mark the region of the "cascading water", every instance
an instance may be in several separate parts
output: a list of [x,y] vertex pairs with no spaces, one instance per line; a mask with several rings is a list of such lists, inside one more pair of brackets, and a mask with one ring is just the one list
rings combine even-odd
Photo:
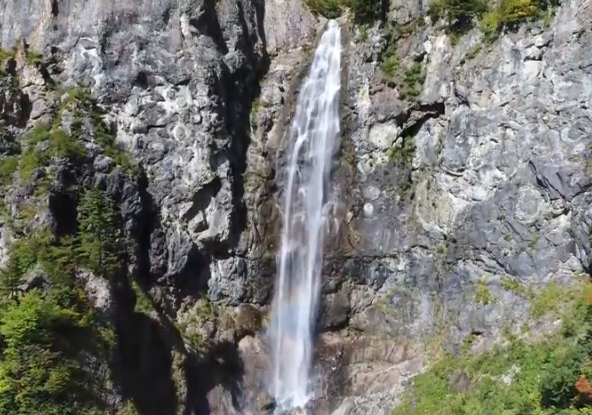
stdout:
[[340,29],[336,21],[329,21],[328,26],[316,50],[311,68],[300,93],[295,116],[290,130],[289,161],[285,186],[284,213],[281,246],[270,330],[273,358],[273,370],[271,382],[271,392],[280,411],[304,406],[311,398],[312,388],[309,381],[313,356],[313,331],[320,292],[320,281],[323,252],[323,244],[332,157],[339,137],[339,102],[341,51]]

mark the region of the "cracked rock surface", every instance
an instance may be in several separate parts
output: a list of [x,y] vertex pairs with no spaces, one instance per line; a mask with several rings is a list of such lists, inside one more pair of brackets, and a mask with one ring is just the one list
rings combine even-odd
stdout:
[[[455,43],[431,25],[419,25],[395,41],[403,66],[420,61],[426,77],[415,98],[386,80],[378,62],[385,38],[378,24],[364,34],[343,17],[342,143],[334,169],[335,225],[329,231],[323,270],[323,299],[319,317],[318,368],[324,393],[313,405],[317,413],[387,415],[410,378],[424,369],[436,350],[456,351],[470,335],[475,351],[490,348],[508,327],[516,331],[531,327],[529,301],[517,287],[541,289],[553,282],[565,286],[590,270],[592,211],[592,6],[588,0],[564,2],[551,25],[527,24],[473,53],[484,42],[475,30]],[[311,15],[299,0],[182,0],[107,2],[95,0],[68,1],[8,0],[0,4],[1,44],[6,50],[26,38],[30,49],[43,52],[43,64],[35,66],[16,58],[20,79],[18,87],[0,84],[0,116],[15,138],[46,118],[51,111],[50,85],[89,87],[116,133],[118,145],[141,163],[146,173],[145,183],[124,194],[120,207],[139,244],[130,274],[141,269],[151,297],[173,324],[144,330],[132,354],[151,349],[143,344],[165,344],[178,373],[184,373],[182,413],[266,413],[274,409],[265,385],[269,359],[265,327],[273,288],[280,227],[285,135],[316,41],[326,22]],[[403,0],[391,3],[389,18],[404,25],[424,18],[420,5]],[[112,310],[107,284],[91,274],[81,274],[99,308]],[[194,357],[177,362],[177,345],[196,335],[208,345]],[[0,261],[4,261],[13,237],[3,218],[0,227]],[[92,162],[95,171],[108,171],[113,160],[98,155]],[[1,154],[10,151],[10,141],[2,141]],[[151,367],[149,352],[140,366]],[[156,391],[158,380],[144,379]],[[67,129],[67,113],[61,123]]]

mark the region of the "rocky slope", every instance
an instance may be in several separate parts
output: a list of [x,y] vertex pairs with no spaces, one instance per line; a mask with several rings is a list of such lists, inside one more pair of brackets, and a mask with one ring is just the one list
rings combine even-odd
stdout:
[[[301,2],[282,0],[168,0],[157,2],[42,1],[22,2],[9,0],[0,4],[3,70],[1,74],[2,164],[13,168],[3,175],[3,222],[0,241],[4,265],[14,256],[14,240],[31,240],[49,229],[51,246],[69,249],[68,237],[78,241],[75,252],[90,250],[84,241],[99,240],[98,256],[115,255],[114,269],[81,256],[70,260],[76,280],[115,334],[114,360],[96,359],[109,374],[100,406],[102,412],[135,411],[141,415],[263,413],[273,406],[264,393],[268,362],[264,332],[267,310],[272,293],[279,224],[284,135],[294,109],[296,95],[325,20],[312,15]],[[335,168],[336,202],[325,266],[318,360],[324,395],[317,404],[320,414],[339,407],[342,414],[387,414],[396,403],[403,385],[443,351],[458,353],[469,341],[475,351],[488,349],[508,332],[550,331],[554,325],[533,315],[533,300],[548,287],[569,285],[589,270],[592,217],[591,139],[592,65],[592,3],[576,0],[562,4],[548,26],[538,22],[525,23],[490,44],[476,28],[456,37],[426,19],[427,3],[391,2],[385,22],[363,27],[342,16],[344,52],[342,126],[342,147]],[[96,188],[116,208],[111,235],[88,233],[86,194]],[[15,274],[25,293],[34,292],[33,261]],[[124,239],[126,248],[112,254],[108,247]]]

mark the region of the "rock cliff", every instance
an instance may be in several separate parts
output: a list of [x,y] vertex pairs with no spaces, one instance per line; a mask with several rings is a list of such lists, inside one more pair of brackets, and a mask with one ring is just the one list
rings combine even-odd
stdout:
[[[0,247],[8,289],[28,298],[40,291],[52,292],[60,283],[50,263],[68,264],[67,273],[86,292],[79,302],[90,303],[113,332],[111,359],[88,349],[106,377],[96,412],[146,415],[264,413],[274,406],[264,393],[268,362],[265,329],[275,273],[285,140],[298,91],[325,20],[297,1],[280,0],[30,1],[4,0],[0,5],[2,60],[0,83],[2,221]],[[590,270],[592,214],[592,109],[592,2],[573,0],[562,3],[546,22],[535,20],[511,27],[493,41],[475,27],[458,34],[427,17],[428,2],[391,1],[378,21],[360,25],[350,13],[342,16],[343,53],[341,147],[334,170],[335,203],[324,268],[323,302],[319,318],[318,370],[323,393],[316,405],[317,413],[388,414],[410,379],[443,353],[459,354],[469,341],[473,352],[487,350],[511,333],[551,332],[555,324],[532,312],[535,300],[550,287],[569,287]],[[38,248],[75,252],[68,260],[45,256],[15,263],[13,257]],[[12,413],[27,413],[16,398]],[[18,241],[38,241],[18,252]]]

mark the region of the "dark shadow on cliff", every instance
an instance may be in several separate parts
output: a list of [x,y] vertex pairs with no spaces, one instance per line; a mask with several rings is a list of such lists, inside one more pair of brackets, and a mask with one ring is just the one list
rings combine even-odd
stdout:
[[193,413],[207,415],[211,413],[212,409],[208,400],[208,394],[215,388],[219,386],[230,394],[233,408],[240,411],[242,404],[242,394],[240,385],[244,372],[243,364],[238,353],[237,346],[231,342],[224,342],[218,344],[204,356],[200,358],[193,355],[187,359],[183,368],[188,388],[187,399],[185,403],[186,415]]
[[[236,208],[231,222],[233,226],[228,246],[219,247],[213,250],[215,257],[225,257],[237,246],[240,235],[247,225],[247,212],[243,198],[245,190],[244,175],[246,168],[247,151],[251,140],[251,115],[254,107],[254,103],[260,95],[260,82],[269,70],[271,59],[267,52],[267,43],[263,25],[265,13],[265,5],[263,1],[256,0],[251,3],[256,21],[257,33],[250,33],[248,23],[246,19],[249,14],[245,9],[243,2],[237,2],[239,22],[242,31],[245,35],[238,46],[245,54],[248,63],[232,71],[225,67],[224,76],[222,81],[224,89],[221,93],[226,104],[226,113],[222,115],[226,121],[226,130],[232,138],[231,144],[227,154],[223,155],[222,160],[228,158],[232,170],[233,182],[233,203]],[[260,40],[262,45],[261,52],[257,52],[257,44]],[[214,159],[211,165],[215,165],[219,162]]]
[[[177,413],[182,408],[185,415],[197,414],[207,415],[213,412],[207,395],[217,386],[230,395],[233,408],[241,408],[241,392],[240,385],[243,374],[243,366],[239,356],[237,346],[231,342],[224,342],[213,344],[208,351],[202,354],[187,347],[182,335],[171,319],[150,299],[153,310],[151,315],[137,311],[138,293],[127,284],[121,284],[117,294],[117,319],[116,323],[117,343],[113,365],[114,381],[124,398],[132,402],[140,415],[164,415]],[[173,361],[174,352],[183,359],[181,365],[174,366]],[[148,299],[149,293],[143,291],[141,295]],[[179,402],[180,397],[185,400]]]
[[176,413],[177,406],[175,385],[172,378],[172,350],[161,334],[162,330],[158,322],[147,315],[129,310],[124,310],[120,307],[118,311],[118,320],[116,324],[117,344],[113,368],[114,380],[124,399],[132,401],[139,414],[144,415],[159,415]]

